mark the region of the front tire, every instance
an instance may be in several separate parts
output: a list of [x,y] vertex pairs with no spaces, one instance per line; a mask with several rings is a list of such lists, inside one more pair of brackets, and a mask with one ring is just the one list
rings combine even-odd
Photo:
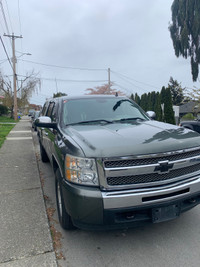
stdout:
[[59,179],[61,177],[60,174],[59,169],[57,169],[55,175],[55,183],[56,195],[57,209],[58,213],[59,221],[63,229],[68,230],[74,229],[74,226],[71,220],[71,218],[69,214],[67,213],[64,202],[63,198],[62,187],[60,182]]

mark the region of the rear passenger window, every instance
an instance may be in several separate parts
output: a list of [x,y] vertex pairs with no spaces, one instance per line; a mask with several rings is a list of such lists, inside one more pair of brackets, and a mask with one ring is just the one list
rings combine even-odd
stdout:
[[53,122],[54,120],[55,122],[55,102],[51,102],[48,109],[47,114],[47,116],[51,118]]
[[41,116],[45,116],[46,114],[46,113],[48,106],[48,102],[46,102],[43,107],[41,112]]
[[56,106],[54,103],[54,106],[52,110],[51,118],[54,123],[56,120]]

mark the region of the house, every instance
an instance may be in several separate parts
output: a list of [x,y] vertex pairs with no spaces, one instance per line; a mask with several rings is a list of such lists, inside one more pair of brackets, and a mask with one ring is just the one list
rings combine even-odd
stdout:
[[179,114],[180,118],[187,114],[188,113],[192,113],[195,117],[200,111],[200,106],[198,102],[196,101],[192,101],[188,102],[180,106],[179,110]]

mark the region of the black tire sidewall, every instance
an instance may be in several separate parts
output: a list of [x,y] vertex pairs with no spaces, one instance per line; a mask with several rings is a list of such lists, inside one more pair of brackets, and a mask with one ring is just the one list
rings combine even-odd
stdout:
[[[73,223],[72,225],[71,219],[69,215],[66,210],[63,197],[62,186],[60,176],[61,178],[59,170],[57,169],[55,173],[55,184],[56,196],[56,200],[58,215],[59,220],[61,225],[63,229],[69,230],[74,228]],[[58,195],[58,189],[59,191],[60,189],[60,193],[61,207],[60,207],[59,202]],[[63,210],[61,211],[60,212],[60,208]],[[59,185],[59,189],[58,188]],[[62,214],[60,213],[62,212]]]

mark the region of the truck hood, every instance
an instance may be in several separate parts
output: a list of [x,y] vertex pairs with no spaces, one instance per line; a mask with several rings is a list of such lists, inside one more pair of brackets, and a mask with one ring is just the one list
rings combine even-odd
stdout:
[[82,150],[86,157],[118,157],[160,153],[179,150],[196,147],[200,146],[200,134],[197,133],[184,128],[156,121],[144,121],[146,122],[123,123],[116,123],[100,125],[79,125],[67,126],[63,131],[74,140]]

